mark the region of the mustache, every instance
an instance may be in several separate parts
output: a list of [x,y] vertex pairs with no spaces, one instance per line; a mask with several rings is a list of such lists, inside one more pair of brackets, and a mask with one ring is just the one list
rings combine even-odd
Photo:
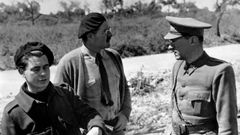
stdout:
[[105,41],[109,42],[111,39],[112,35],[107,35],[107,40]]

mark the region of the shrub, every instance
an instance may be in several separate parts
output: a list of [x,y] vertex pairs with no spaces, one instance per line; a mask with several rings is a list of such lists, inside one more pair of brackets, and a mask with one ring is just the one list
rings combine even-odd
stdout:
[[118,51],[120,53],[121,57],[128,57],[139,56],[146,55],[147,53],[146,48],[145,50],[142,46],[136,45],[128,45],[122,44],[124,45],[120,45],[113,48]]

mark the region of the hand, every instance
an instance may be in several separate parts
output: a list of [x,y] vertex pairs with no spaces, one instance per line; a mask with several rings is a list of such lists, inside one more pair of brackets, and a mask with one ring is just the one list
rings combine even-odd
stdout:
[[117,117],[118,117],[118,119],[117,123],[114,128],[117,132],[118,131],[125,129],[127,125],[128,120],[124,114],[120,113],[119,113]]
[[87,134],[88,135],[102,135],[102,131],[101,128],[97,127],[92,127]]

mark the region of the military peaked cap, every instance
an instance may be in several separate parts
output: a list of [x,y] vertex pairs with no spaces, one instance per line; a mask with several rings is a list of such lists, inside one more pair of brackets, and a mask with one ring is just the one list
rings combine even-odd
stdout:
[[178,17],[166,16],[166,20],[170,23],[170,30],[164,38],[167,39],[173,39],[181,37],[185,35],[199,36],[203,36],[204,30],[212,27],[212,25],[204,22],[202,22],[193,18],[182,18]]

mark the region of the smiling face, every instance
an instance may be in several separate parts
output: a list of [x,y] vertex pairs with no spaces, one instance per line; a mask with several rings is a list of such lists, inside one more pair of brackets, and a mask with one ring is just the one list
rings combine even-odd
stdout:
[[48,86],[50,78],[50,72],[48,58],[45,56],[47,55],[43,55],[39,57],[35,56],[30,56],[26,62],[26,66],[25,70],[22,73],[22,75],[25,79],[28,86],[28,90],[31,92],[35,93],[43,91]]

